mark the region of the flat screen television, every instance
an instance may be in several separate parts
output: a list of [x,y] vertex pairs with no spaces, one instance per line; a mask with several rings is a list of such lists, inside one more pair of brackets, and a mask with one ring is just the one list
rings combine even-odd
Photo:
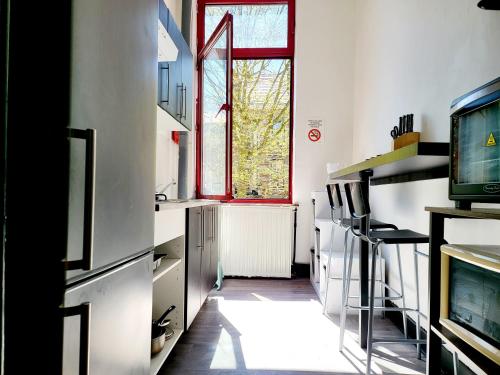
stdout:
[[454,100],[451,106],[450,164],[449,193],[450,200],[455,200],[457,208],[470,209],[471,202],[483,202],[500,203],[500,77]]

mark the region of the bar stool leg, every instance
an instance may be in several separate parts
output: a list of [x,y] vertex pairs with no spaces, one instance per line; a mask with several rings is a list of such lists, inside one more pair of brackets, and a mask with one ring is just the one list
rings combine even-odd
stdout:
[[324,304],[323,314],[327,316],[327,308],[328,292],[330,280],[331,262],[333,247],[334,241],[335,225],[336,224],[332,223],[330,246],[329,251],[327,267],[326,274],[326,280]]
[[368,322],[367,343],[367,355],[366,374],[370,375],[371,371],[371,361],[373,345],[373,335],[374,313],[375,290],[376,276],[376,260],[379,243],[372,247],[371,277],[369,299],[369,318]]
[[[352,235],[349,256],[349,260],[347,268],[346,283],[344,294],[344,298],[342,302],[341,309],[340,333],[339,344],[339,351],[343,350],[344,344],[343,346],[344,341],[345,325],[348,305],[349,301],[349,296],[351,276],[352,264],[354,248],[354,241],[355,237]],[[346,237],[347,239],[347,232]]]
[[[400,250],[399,244],[396,244],[397,252],[398,266],[399,270],[400,286],[402,301],[403,309],[406,309],[405,295],[404,290],[404,283],[402,270],[402,266]],[[403,321],[403,325],[405,338],[408,338],[407,323],[407,314],[405,310],[402,311]]]
[[340,306],[340,316],[342,319],[343,309],[344,308],[343,303],[345,298],[346,278],[346,274],[347,258],[348,256],[347,251],[348,233],[350,233],[346,230],[345,229],[344,238],[343,266],[342,271],[342,294]]
[[[414,257],[415,277],[416,299],[417,310],[416,323],[416,339],[420,341],[420,300],[419,291],[418,268],[418,263],[417,244],[414,244]],[[420,361],[421,358],[421,344],[417,343],[417,356]]]
[[[383,276],[382,261],[382,248],[380,245],[378,248],[379,274],[380,274],[380,282],[381,302],[381,306],[385,308],[385,299],[384,301],[385,293],[385,289]],[[382,310],[382,317],[384,320],[385,316],[385,312],[386,311]]]

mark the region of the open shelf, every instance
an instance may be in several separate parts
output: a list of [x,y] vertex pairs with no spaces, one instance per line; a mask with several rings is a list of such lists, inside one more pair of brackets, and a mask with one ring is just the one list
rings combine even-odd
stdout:
[[160,278],[180,264],[182,260],[181,259],[177,259],[173,258],[175,259],[162,259],[162,261],[160,265],[153,273],[153,282],[157,281]]
[[161,352],[152,356],[151,360],[150,373],[152,375],[156,375],[160,369],[166,359],[179,339],[184,330],[180,329],[174,329],[174,335],[170,339],[165,342],[165,345]]
[[449,143],[425,142],[418,142],[401,148],[366,160],[329,174],[329,180],[359,180],[361,173],[370,173],[371,177],[370,181],[371,185],[377,185],[422,180],[434,178],[441,178],[448,177],[449,149]]
[[431,330],[455,352],[458,354],[460,360],[477,374],[492,374],[498,371],[498,366],[491,360],[483,355],[465,342],[460,338],[440,324],[435,325],[431,325]]

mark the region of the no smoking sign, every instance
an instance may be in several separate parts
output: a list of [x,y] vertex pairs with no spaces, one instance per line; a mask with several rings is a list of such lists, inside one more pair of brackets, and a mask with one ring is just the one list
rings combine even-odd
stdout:
[[308,136],[309,140],[313,142],[316,142],[320,140],[321,138],[321,133],[319,129],[315,128],[314,128],[310,130],[309,129]]
[[323,120],[321,119],[310,119],[312,120],[308,120],[308,125],[309,129],[307,132],[307,137],[311,142],[315,143],[319,141],[322,137],[322,133],[320,129],[321,128],[323,127]]

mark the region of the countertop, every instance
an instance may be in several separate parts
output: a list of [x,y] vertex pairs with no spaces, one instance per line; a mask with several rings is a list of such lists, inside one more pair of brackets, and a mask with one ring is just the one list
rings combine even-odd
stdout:
[[155,204],[155,211],[160,211],[172,209],[184,209],[202,206],[213,205],[217,205],[221,202],[217,200],[197,199],[191,199],[184,202],[171,202],[173,201],[157,202]]

